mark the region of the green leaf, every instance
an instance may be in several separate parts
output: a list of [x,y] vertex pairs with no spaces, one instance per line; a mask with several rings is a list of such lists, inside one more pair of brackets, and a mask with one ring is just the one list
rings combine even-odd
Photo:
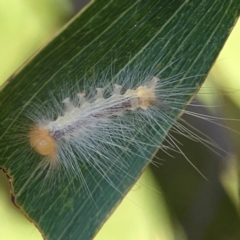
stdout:
[[[174,1],[162,0],[164,1],[153,0],[149,1],[123,0],[108,1],[104,0],[95,0],[85,9],[54,39],[18,72],[6,82],[0,94],[0,164],[12,178],[14,201],[36,225],[46,239],[56,240],[65,239],[92,239],[104,222],[126,194],[148,164],[156,149],[152,147],[142,149],[141,157],[133,154],[121,153],[124,160],[129,163],[129,167],[124,171],[120,171],[112,165],[111,172],[111,184],[93,168],[82,167],[82,172],[90,193],[87,193],[82,181],[74,180],[74,193],[70,182],[63,173],[61,184],[49,187],[42,185],[42,178],[29,185],[25,184],[32,181],[32,176],[25,180],[32,168],[37,166],[38,162],[34,156],[23,154],[27,147],[22,136],[17,135],[19,128],[19,122],[24,116],[25,111],[30,111],[30,107],[39,102],[46,102],[50,93],[54,95],[59,92],[60,87],[67,86],[81,85],[87,75],[91,80],[96,74],[106,76],[109,82],[113,82],[119,73],[133,66],[139,66],[139,73],[149,71],[157,72],[161,69],[166,68],[159,77],[166,78],[182,73],[177,83],[180,87],[201,85],[205,78],[204,74],[208,72],[227,38],[239,14],[239,0],[225,1],[180,0]],[[163,139],[163,133],[169,130],[172,124],[161,121],[164,131],[156,133],[160,146]],[[96,84],[101,85],[100,78],[96,78]],[[181,99],[187,104],[190,98]],[[176,112],[175,116],[176,120],[180,112]],[[113,72],[108,71],[112,65]]]

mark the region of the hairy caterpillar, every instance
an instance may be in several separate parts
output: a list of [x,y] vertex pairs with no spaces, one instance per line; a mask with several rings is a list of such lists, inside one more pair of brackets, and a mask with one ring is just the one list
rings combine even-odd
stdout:
[[[39,177],[44,178],[43,183],[59,181],[65,176],[71,182],[78,179],[90,195],[91,193],[85,180],[84,170],[93,169],[115,188],[112,178],[120,178],[121,173],[126,172],[131,164],[131,159],[136,157],[143,158],[148,158],[148,148],[159,148],[159,138],[164,138],[167,134],[165,129],[175,122],[176,113],[181,114],[182,108],[193,92],[197,90],[200,86],[181,85],[181,82],[194,77],[183,77],[179,74],[165,79],[160,76],[165,69],[156,71],[140,71],[142,66],[138,66],[131,70],[125,70],[113,81],[107,84],[104,76],[99,82],[85,80],[82,87],[75,87],[71,90],[64,88],[57,88],[57,93],[50,93],[46,102],[31,105],[24,117],[19,131],[25,130],[20,134],[25,143],[23,152],[22,148],[18,148],[14,154],[19,155],[20,151],[23,159],[30,155],[34,161],[28,172],[24,174],[26,180],[24,185],[16,195],[17,198]],[[177,149],[177,145],[170,141],[170,148]],[[116,168],[119,176],[112,172],[111,167]],[[168,151],[169,147],[160,146],[163,150]],[[183,126],[178,129],[184,130]]]

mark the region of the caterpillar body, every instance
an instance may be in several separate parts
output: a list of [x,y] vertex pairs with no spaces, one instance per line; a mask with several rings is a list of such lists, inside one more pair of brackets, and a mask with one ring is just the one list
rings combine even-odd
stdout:
[[139,87],[134,90],[127,90],[124,94],[120,94],[121,86],[115,84],[112,96],[108,98],[103,98],[103,89],[99,88],[97,90],[96,100],[92,102],[85,101],[84,93],[77,94],[79,101],[75,106],[69,98],[64,99],[65,109],[63,116],[59,116],[55,121],[47,121],[40,122],[37,126],[33,128],[29,134],[30,144],[37,153],[47,157],[49,163],[57,164],[56,161],[61,161],[61,157],[65,151],[61,142],[69,142],[70,149],[74,146],[76,139],[83,138],[84,140],[91,131],[96,131],[100,124],[105,125],[110,123],[109,119],[122,116],[127,111],[134,111],[138,109],[142,109],[145,110],[155,104],[157,100],[156,98],[155,89],[159,80],[156,76],[151,81],[142,86]]

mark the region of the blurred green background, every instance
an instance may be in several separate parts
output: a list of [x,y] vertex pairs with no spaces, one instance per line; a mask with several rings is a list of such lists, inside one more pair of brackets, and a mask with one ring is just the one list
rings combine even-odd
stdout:
[[[143,175],[104,226],[95,239],[100,240],[145,240],[204,239],[240,239],[239,196],[238,177],[240,172],[238,167],[240,135],[233,130],[240,132],[240,123],[231,119],[240,119],[240,45],[240,21],[234,29],[202,89],[199,94],[199,99],[209,105],[204,109],[190,107],[189,111],[198,111],[205,114],[229,119],[228,121],[218,119],[217,124],[213,124],[186,116],[182,117],[196,128],[208,135],[220,146],[221,150],[215,148],[209,149],[200,144],[172,133],[181,143],[181,149],[208,180],[204,179],[187,161],[184,157],[179,154],[171,153],[171,157],[159,151],[158,156],[165,161],[156,160],[158,166],[152,165]],[[30,56],[53,36],[87,1],[77,0],[0,0],[0,62],[1,66],[0,79],[0,85]],[[0,170],[0,240],[32,240],[43,239],[38,231],[11,202],[8,187],[8,180]]]

